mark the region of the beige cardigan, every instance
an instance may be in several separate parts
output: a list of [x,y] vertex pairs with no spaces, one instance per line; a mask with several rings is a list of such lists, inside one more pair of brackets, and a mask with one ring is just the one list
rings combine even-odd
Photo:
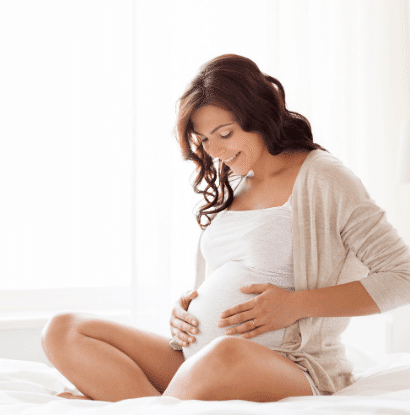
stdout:
[[[410,249],[387,220],[386,213],[371,198],[360,180],[334,156],[321,149],[310,151],[299,172],[291,195],[292,213],[293,257],[296,290],[315,289],[359,280],[383,313],[410,302]],[[283,342],[280,348],[275,349],[308,371],[319,389],[328,393],[333,393],[353,383],[352,364],[347,360],[344,347],[340,340],[340,335],[346,328],[351,318],[344,317],[332,318],[304,318],[286,328]],[[196,261],[196,276],[194,288],[196,291],[210,271],[207,267],[199,248],[203,231],[199,240]],[[172,338],[170,344],[176,351],[182,348]]]

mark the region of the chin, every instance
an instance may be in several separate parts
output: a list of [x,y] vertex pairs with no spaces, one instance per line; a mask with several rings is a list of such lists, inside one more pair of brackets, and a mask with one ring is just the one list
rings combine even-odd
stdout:
[[230,169],[234,172],[233,173],[239,176],[242,176],[243,177],[247,175],[250,171],[248,168],[248,170],[244,169],[236,168],[238,169]]
[[242,167],[244,166],[237,165],[239,166],[234,165],[233,166],[229,166],[231,171],[238,175],[244,176],[245,175],[249,172],[249,169]]

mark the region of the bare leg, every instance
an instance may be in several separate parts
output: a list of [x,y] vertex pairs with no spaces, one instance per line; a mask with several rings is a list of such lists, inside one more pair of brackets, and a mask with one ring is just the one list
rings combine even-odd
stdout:
[[42,343],[44,352],[51,363],[87,397],[95,400],[112,401],[117,401],[125,399],[150,396],[160,396],[166,388],[178,369],[184,361],[182,351],[174,351],[168,344],[168,338],[103,319],[90,315],[66,313],[54,316],[47,324],[42,333]]
[[267,402],[276,401],[291,396],[298,396],[313,395],[308,381],[300,368],[284,356],[263,346],[249,340],[231,337],[220,337],[212,342],[198,353],[185,361],[173,378],[162,396],[171,396],[185,400],[195,399],[200,400],[245,400],[259,402]]

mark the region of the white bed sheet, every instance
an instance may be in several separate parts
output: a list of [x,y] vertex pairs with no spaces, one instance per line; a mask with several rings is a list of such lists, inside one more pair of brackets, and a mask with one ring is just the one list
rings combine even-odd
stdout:
[[66,391],[76,394],[78,390],[56,370],[42,363],[4,359],[0,359],[0,414],[15,415],[34,415],[38,414],[57,415],[121,414],[126,415],[136,414],[163,415],[229,415],[233,414],[260,415],[292,414],[296,415],[369,414],[382,413],[392,415],[410,414],[410,353],[393,354],[381,356],[375,356],[357,347],[348,346],[348,357],[354,362],[357,381],[349,387],[331,396],[316,396],[287,398],[278,402],[260,403],[236,400],[232,401],[184,401],[169,397],[152,397],[132,399],[114,403],[97,401],[71,400],[56,397],[58,393]]

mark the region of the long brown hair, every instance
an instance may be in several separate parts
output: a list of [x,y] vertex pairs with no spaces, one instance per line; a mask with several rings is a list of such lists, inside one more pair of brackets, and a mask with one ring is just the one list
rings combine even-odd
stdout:
[[[261,72],[256,64],[250,59],[235,54],[226,54],[213,59],[201,66],[196,77],[192,80],[179,100],[179,107],[174,132],[181,149],[183,160],[192,160],[196,165],[197,176],[192,186],[196,193],[203,194],[206,204],[200,208],[196,216],[199,226],[203,229],[210,225],[214,215],[232,205],[234,194],[229,178],[242,178],[233,173],[230,167],[220,161],[217,170],[211,157],[205,151],[202,144],[195,136],[191,119],[197,110],[207,105],[213,105],[230,112],[243,131],[259,133],[270,154],[277,155],[285,151],[322,149],[328,151],[318,144],[314,143],[310,123],[304,116],[286,109],[285,94],[282,84],[276,79]],[[204,179],[207,186],[202,191],[198,187]],[[203,225],[201,221],[202,216],[206,216],[208,222]]]

